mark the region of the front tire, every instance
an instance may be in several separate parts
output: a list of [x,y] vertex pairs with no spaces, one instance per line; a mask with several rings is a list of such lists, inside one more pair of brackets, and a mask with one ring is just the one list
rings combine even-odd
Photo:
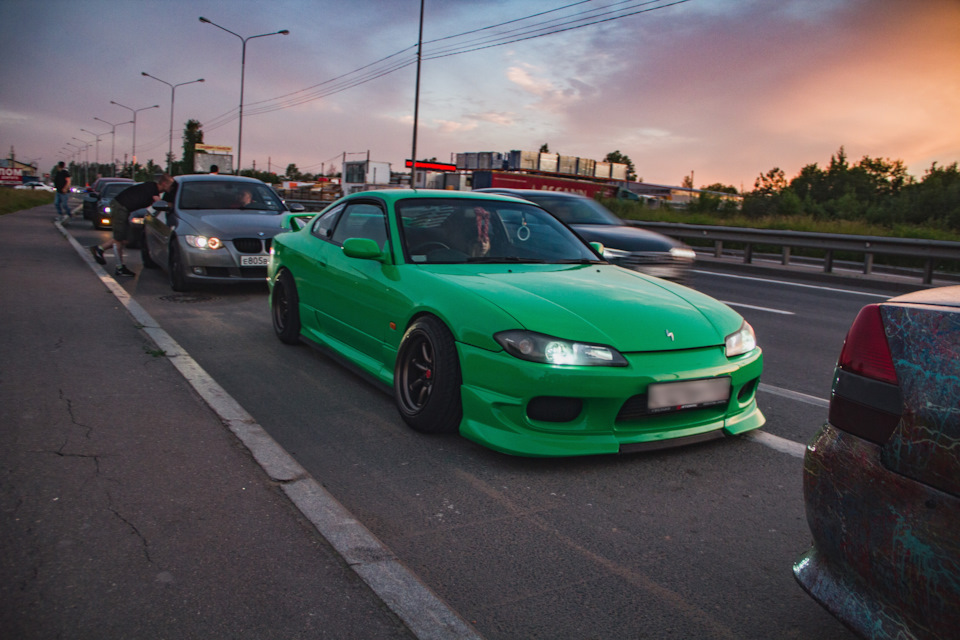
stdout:
[[169,279],[171,288],[176,292],[185,292],[189,290],[189,285],[186,274],[186,268],[183,262],[182,254],[176,238],[172,238],[170,242],[169,257]]
[[280,341],[289,345],[299,344],[299,340],[301,325],[299,313],[299,301],[295,281],[289,271],[283,270],[274,283],[271,299],[271,307],[274,331]]
[[394,372],[394,399],[402,418],[414,430],[429,433],[454,433],[458,431],[462,416],[461,388],[462,380],[458,355],[454,338],[448,328],[435,317],[425,316],[415,321],[405,333],[399,349]]
[[141,240],[140,252],[141,256],[141,261],[144,268],[151,269],[155,269],[160,266],[154,261],[150,255],[146,233],[145,232]]

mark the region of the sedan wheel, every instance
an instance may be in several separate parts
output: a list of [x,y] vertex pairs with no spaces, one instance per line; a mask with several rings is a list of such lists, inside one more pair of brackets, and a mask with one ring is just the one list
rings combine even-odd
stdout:
[[462,416],[461,388],[461,372],[454,338],[447,327],[436,318],[425,316],[414,322],[406,332],[400,346],[394,372],[394,396],[399,412],[406,423],[417,431],[433,433],[457,433]]
[[274,283],[271,302],[273,325],[277,337],[285,344],[295,345],[299,343],[300,325],[298,293],[294,279],[289,271],[283,271]]
[[181,252],[175,237],[171,239],[169,254],[169,279],[171,288],[176,292],[184,292],[188,290],[189,286],[183,261]]

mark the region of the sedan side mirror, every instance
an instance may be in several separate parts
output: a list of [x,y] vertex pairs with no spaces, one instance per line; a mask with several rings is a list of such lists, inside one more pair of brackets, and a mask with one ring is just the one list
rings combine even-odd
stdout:
[[153,203],[152,207],[155,212],[164,212],[170,210],[170,203],[166,201],[162,200],[158,200]]

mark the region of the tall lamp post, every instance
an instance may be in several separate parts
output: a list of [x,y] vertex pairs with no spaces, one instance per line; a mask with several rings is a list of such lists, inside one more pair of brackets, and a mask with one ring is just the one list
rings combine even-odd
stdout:
[[201,16],[199,19],[202,23],[210,24],[241,39],[242,43],[241,78],[239,116],[238,141],[237,146],[237,164],[235,173],[239,176],[241,165],[242,132],[243,116],[244,92],[245,61],[246,43],[251,39],[275,35],[289,35],[289,30],[286,29],[273,32],[244,37],[221,26]]
[[88,174],[89,168],[89,151],[90,143],[81,139],[72,136],[72,139],[82,142],[84,146],[83,149],[85,153],[84,170],[84,180],[85,186],[89,185],[89,178]]
[[115,131],[116,127],[125,124],[132,124],[133,120],[114,124],[101,119],[97,117],[92,118],[103,123],[111,126],[111,134],[112,138],[111,147],[111,164],[113,169],[112,172],[115,177],[116,171],[115,144]]
[[168,154],[167,170],[168,174],[172,172],[172,143],[174,132],[174,111],[175,89],[180,86],[195,83],[201,83],[206,81],[202,78],[191,81],[176,84],[172,84],[145,72],[141,72],[142,76],[148,77],[158,81],[171,87],[170,127]]
[[83,148],[68,142],[65,145],[74,149],[73,155],[78,159],[77,162],[78,163],[82,161],[80,154]]
[[133,135],[132,152],[131,178],[136,179],[135,170],[137,162],[136,159],[136,114],[141,111],[159,107],[159,105],[155,105],[138,109],[134,109],[111,100],[110,103],[117,106],[130,110],[132,113]]
[[95,163],[99,172],[99,147],[100,137],[106,134],[108,132],[99,133],[95,133],[85,129],[81,128],[81,131],[92,135],[96,138],[95,157]]

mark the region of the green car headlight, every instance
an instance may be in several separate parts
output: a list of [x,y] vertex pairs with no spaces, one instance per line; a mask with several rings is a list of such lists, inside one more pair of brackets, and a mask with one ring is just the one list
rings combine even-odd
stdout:
[[605,345],[569,341],[538,333],[521,330],[510,330],[495,334],[494,339],[510,354],[521,359],[545,364],[581,366],[627,366],[627,361],[617,350]]
[[738,331],[729,335],[725,339],[725,349],[727,357],[731,357],[741,355],[755,349],[757,345],[755,334],[751,325],[744,321]]
[[215,250],[223,247],[224,246],[222,242],[219,238],[202,236],[186,235],[184,237],[188,245],[200,249],[206,249]]

